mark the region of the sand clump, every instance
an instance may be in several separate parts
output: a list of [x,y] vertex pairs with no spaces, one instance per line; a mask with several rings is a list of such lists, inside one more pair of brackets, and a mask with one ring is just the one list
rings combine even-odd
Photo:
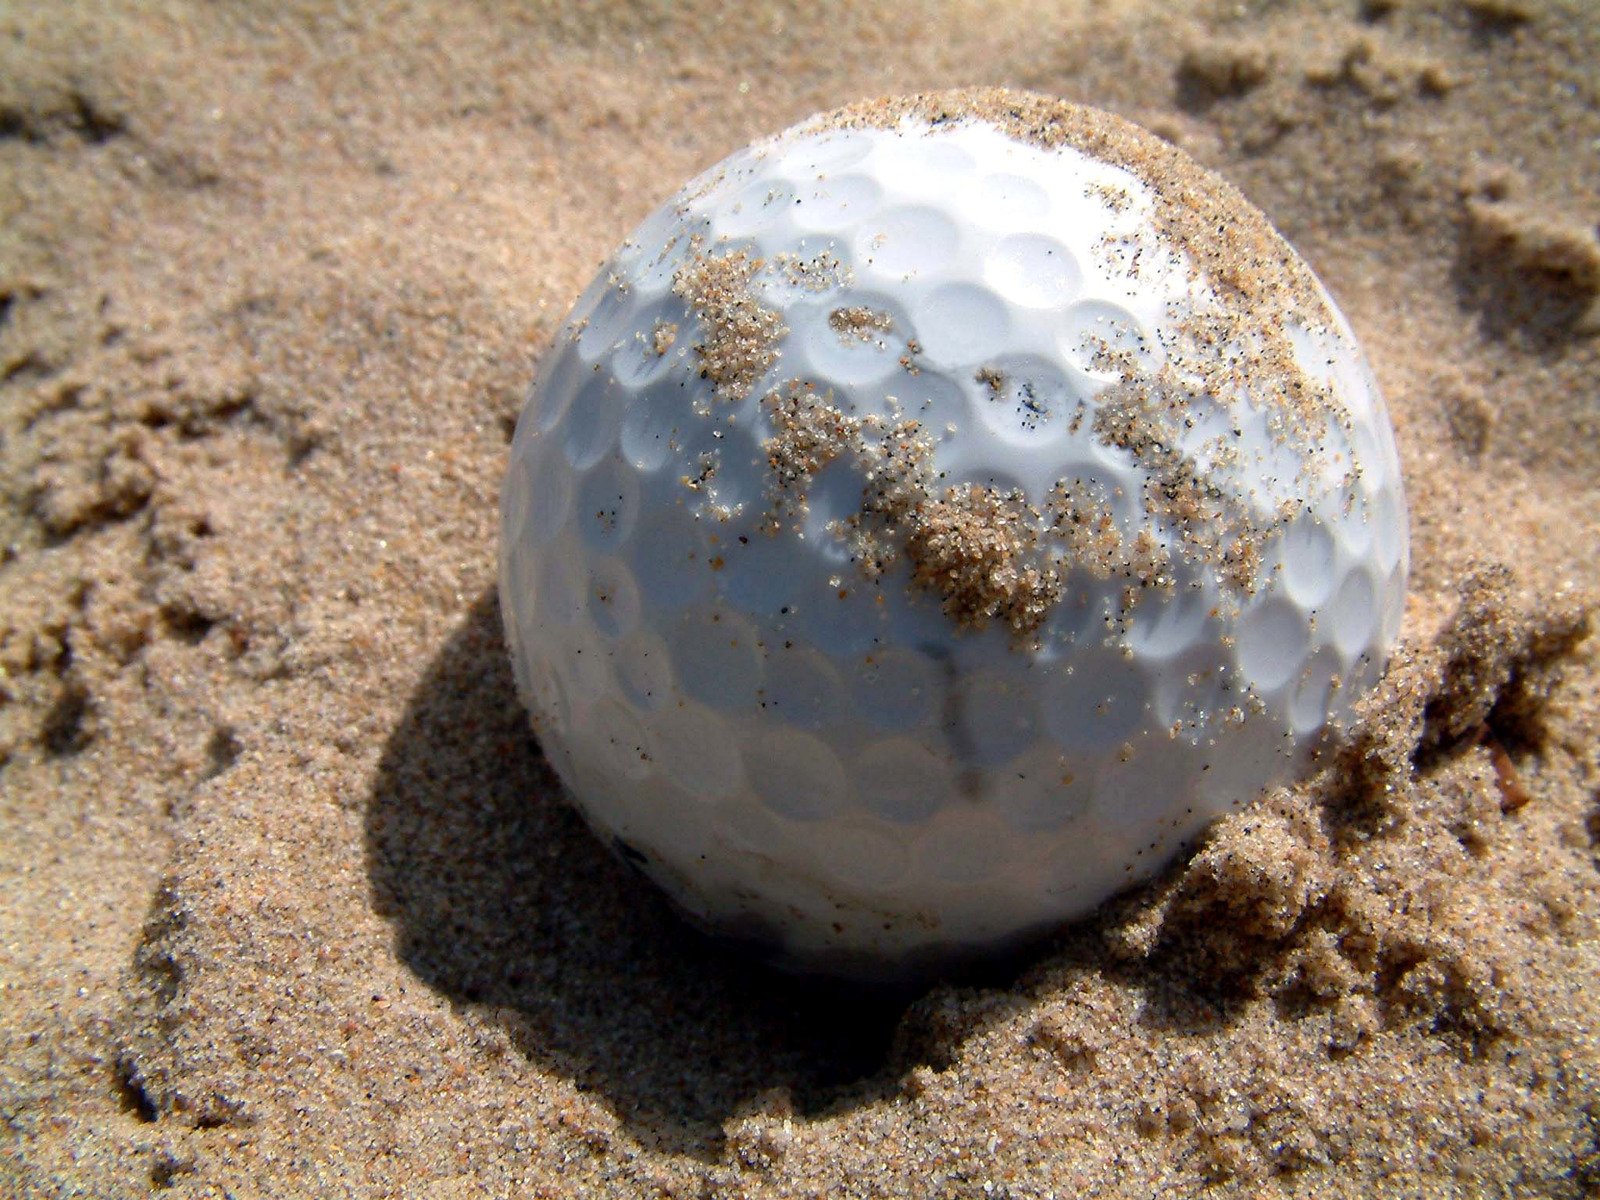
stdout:
[[[0,15],[0,835],[1,1191],[8,1195],[357,1196],[1589,1195],[1600,1189],[1600,757],[1600,672],[1591,593],[1600,544],[1592,239],[1600,198],[1589,158],[1600,22],[1578,3],[1308,2],[1261,8],[1129,4],[954,18],[887,3],[841,8],[820,40],[808,12],[773,6],[385,9],[305,3],[265,20],[241,6],[36,6]],[[1412,509],[1413,593],[1391,671],[1320,775],[1228,817],[1183,863],[1023,960],[916,995],[876,995],[772,976],[692,934],[568,809],[518,710],[493,596],[496,501],[510,427],[545,341],[595,266],[675,185],[754,137],[866,95],[927,92],[973,78],[1009,82],[1120,112],[1176,140],[1271,215],[1336,295],[1371,358],[1394,416]],[[697,334],[656,331],[672,353]]]
[[674,275],[674,292],[683,298],[698,316],[705,335],[695,346],[702,377],[712,382],[714,394],[719,401],[742,400],[777,358],[777,345],[786,331],[777,312],[757,300],[751,285],[756,274],[765,264],[739,249],[725,254],[694,253]]

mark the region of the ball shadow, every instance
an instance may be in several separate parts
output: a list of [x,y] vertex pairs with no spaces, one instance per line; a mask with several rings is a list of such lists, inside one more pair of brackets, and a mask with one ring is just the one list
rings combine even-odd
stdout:
[[910,997],[784,976],[734,953],[689,928],[650,884],[608,853],[567,802],[529,731],[504,648],[496,598],[491,590],[482,597],[434,661],[385,749],[366,813],[366,855],[374,906],[394,924],[396,954],[421,981],[456,1003],[499,1022],[522,1055],[603,1098],[632,1134],[651,1145],[708,1158],[720,1154],[724,1122],[783,1093],[801,1115],[860,1104],[895,1088],[892,1042]]

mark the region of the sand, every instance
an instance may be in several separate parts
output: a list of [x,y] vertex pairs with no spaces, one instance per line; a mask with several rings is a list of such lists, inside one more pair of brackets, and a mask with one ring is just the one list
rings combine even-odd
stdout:
[[[1337,0],[1286,4],[886,3],[814,6],[236,3],[0,7],[0,1194],[23,1196],[733,1196],[1586,1195],[1600,1188],[1600,664],[1591,627],[1600,530],[1600,14],[1585,0]],[[1110,109],[1156,130],[1238,185],[1310,259],[1361,336],[1393,410],[1412,507],[1414,580],[1401,649],[1359,732],[1320,776],[1228,818],[1192,856],[1023,962],[912,995],[877,995],[778,977],[687,932],[657,893],[606,854],[562,800],[515,702],[493,595],[497,493],[512,422],[546,339],[583,283],[632,225],[690,175],[757,135],[861,97],[972,84],[1025,87]]]

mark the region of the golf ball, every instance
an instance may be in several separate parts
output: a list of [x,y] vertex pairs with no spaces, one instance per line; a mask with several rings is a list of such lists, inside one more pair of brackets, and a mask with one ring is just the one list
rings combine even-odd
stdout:
[[1378,675],[1401,624],[1408,558],[1405,508],[1393,435],[1377,387],[1345,321],[1311,271],[1248,201],[1174,148],[1114,116],[1031,94],[976,90],[876,101],[825,114],[731,155],[650,215],[597,275],[546,355],[515,434],[503,496],[501,599],[518,686],[546,755],[594,829],[709,928],[762,943],[783,963],[872,979],[923,975],[1058,926],[1161,868],[1217,815],[1300,773]]

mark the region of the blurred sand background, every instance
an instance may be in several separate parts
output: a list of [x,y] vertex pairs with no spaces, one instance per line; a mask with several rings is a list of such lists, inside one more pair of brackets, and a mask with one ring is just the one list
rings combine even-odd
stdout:
[[[1600,664],[1586,630],[1600,553],[1600,15],[1590,0],[1308,0],[1302,3],[527,3],[18,3],[0,4],[0,1194],[11,1196],[695,1196],[1595,1195],[1600,1189]],[[1190,861],[996,977],[907,996],[870,995],[773,976],[689,934],[653,890],[612,860],[561,801],[515,701],[492,593],[498,488],[511,427],[545,339],[604,255],[677,184],[758,134],[862,96],[968,84],[1022,86],[1113,109],[1169,137],[1242,188],[1310,259],[1363,337],[1396,422],[1413,512],[1414,587],[1402,650],[1355,743],[1319,778],[1228,819]]]

